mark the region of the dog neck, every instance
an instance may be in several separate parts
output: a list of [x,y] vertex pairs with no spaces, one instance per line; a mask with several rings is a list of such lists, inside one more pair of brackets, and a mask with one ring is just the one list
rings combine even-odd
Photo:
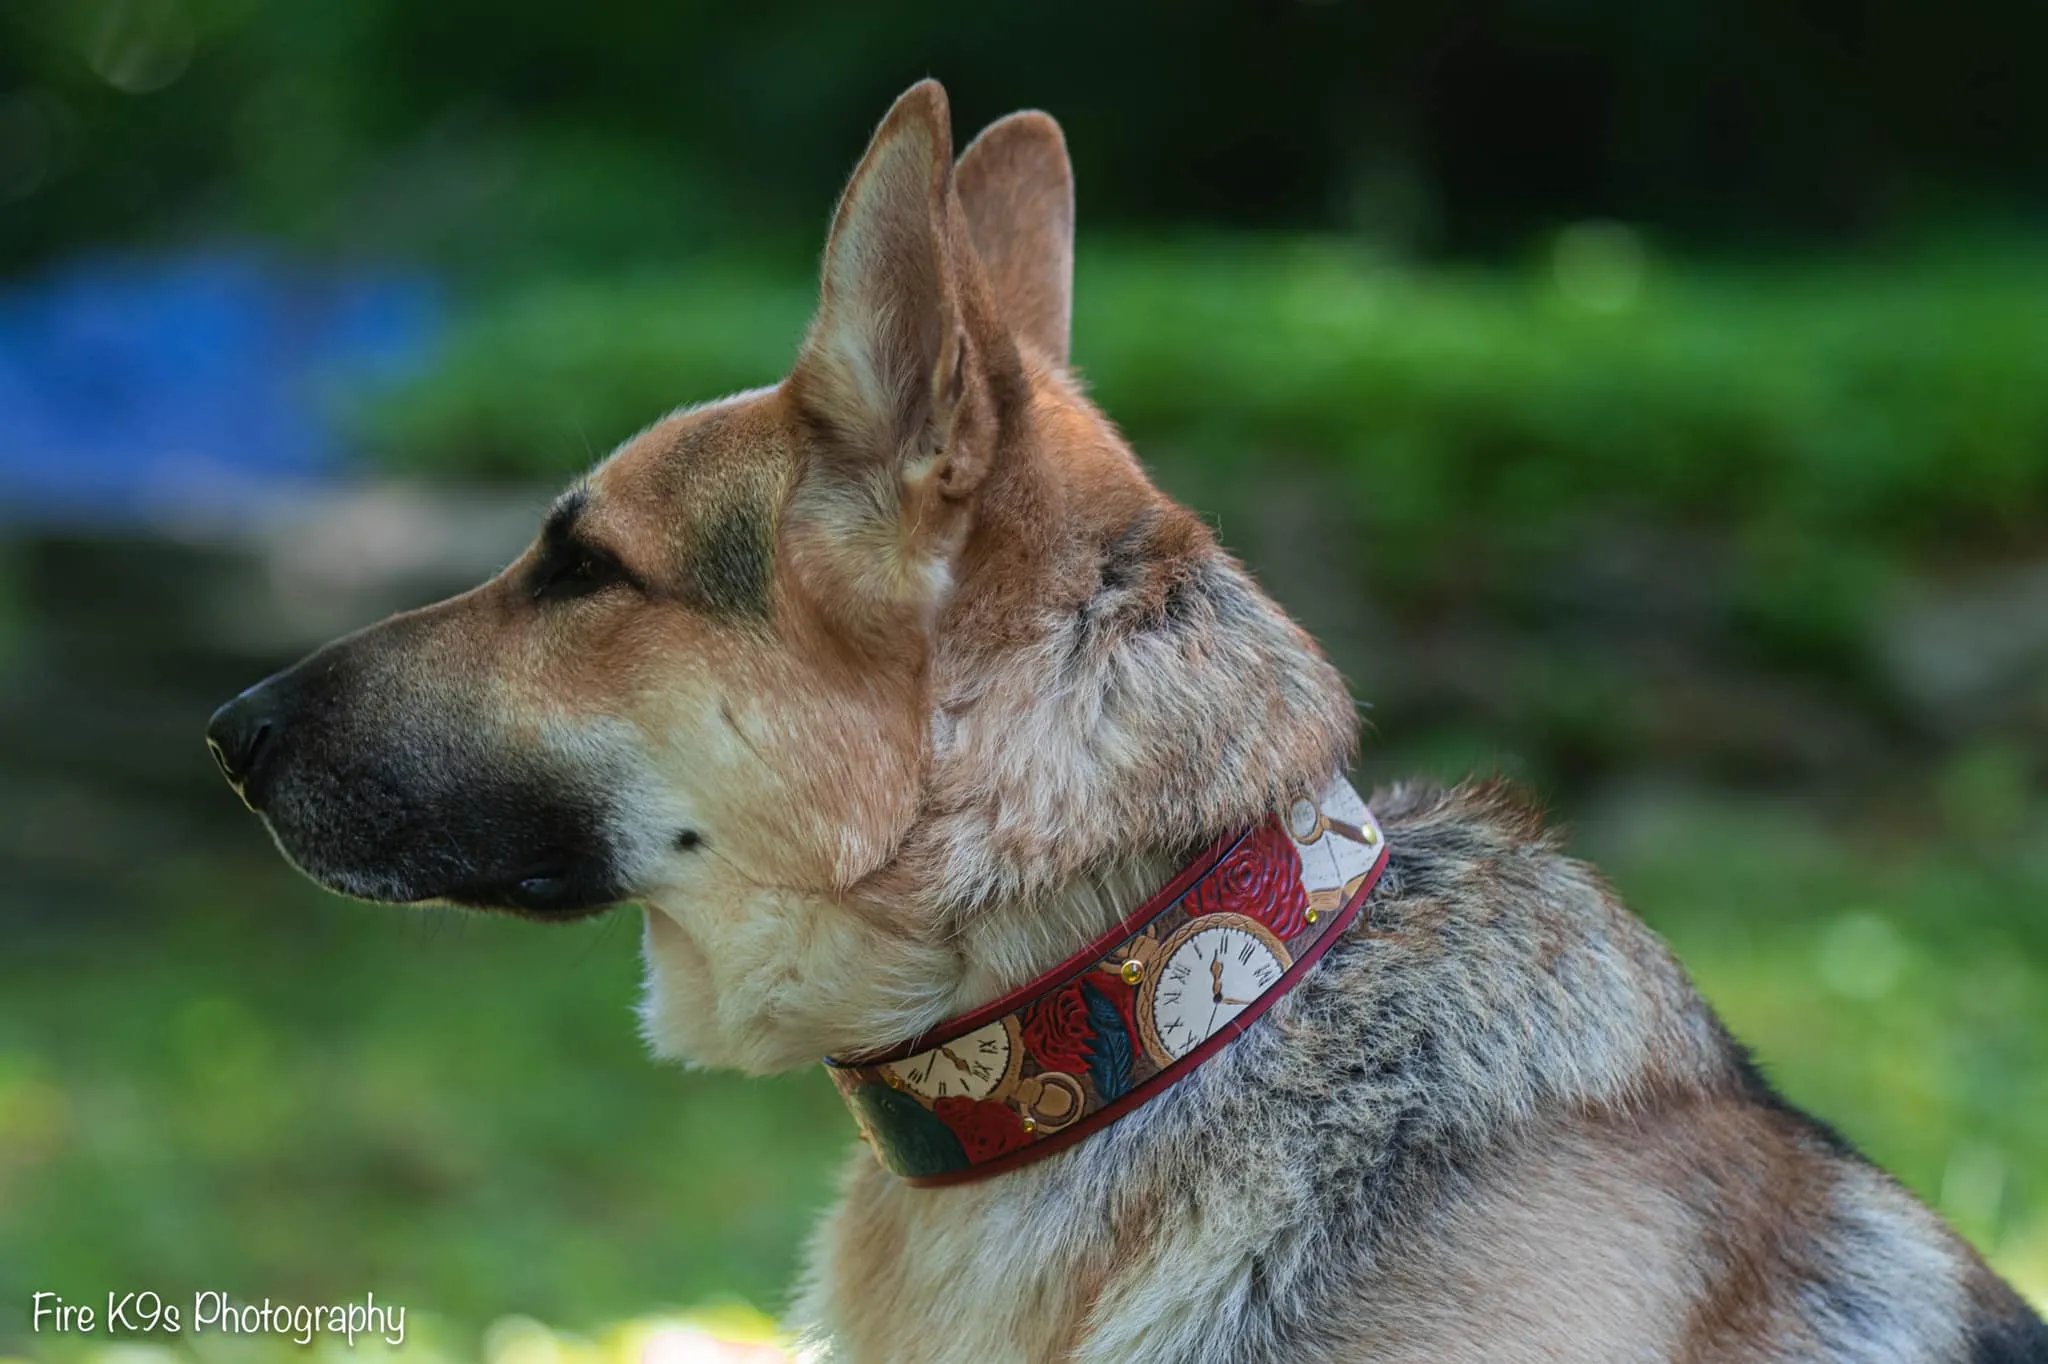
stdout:
[[[1356,714],[1340,679],[1313,644],[1186,512],[1160,500],[1107,510],[1036,575],[1041,583],[1086,583],[1083,592],[1038,603],[1044,634],[998,648],[976,647],[971,624],[979,594],[969,585],[935,664],[931,783],[924,815],[890,868],[866,889],[926,907],[960,950],[946,1009],[895,1035],[914,1041],[859,1048],[859,1062],[833,1071],[878,1155],[905,1177],[939,1183],[1005,1168],[1085,1136],[1171,1084],[1286,991],[1359,909],[1383,849],[1368,811],[1340,777],[1356,735]],[[1208,979],[1213,1008],[1181,1018],[1147,971],[1188,971],[1225,941],[1247,979],[1229,992]],[[1248,871],[1273,894],[1215,919],[1217,887],[1243,880]]]
[[996,1174],[1062,1149],[1110,1124],[1190,1074],[1283,997],[1358,916],[1385,862],[1386,844],[1375,820],[1340,776],[1315,793],[1304,791],[1250,828],[1216,842],[1121,921],[1029,984],[880,1055],[828,1059],[826,1064],[873,1150],[886,1167],[916,1185],[941,1185]]
[[[857,896],[938,916],[956,932],[978,916],[1077,896],[1076,887],[1114,883],[1126,869],[1173,870],[1190,854],[1348,766],[1358,735],[1358,715],[1341,678],[1315,645],[1214,541],[1193,515],[1147,491],[1136,507],[1110,508],[1034,567],[1039,589],[1029,607],[988,601],[1006,586],[969,579],[949,613],[932,666],[929,774],[920,817],[888,864],[853,890]],[[1040,621],[1040,630],[1021,640],[977,629],[980,618],[1021,615]]]
[[[1041,549],[1029,609],[993,599],[1011,587],[996,574],[975,574],[962,583],[931,666],[928,779],[921,814],[888,863],[853,887],[848,900],[908,916],[954,946],[954,966],[914,1026],[883,1036],[841,1039],[869,1050],[967,1012],[1041,974],[1114,924],[1203,850],[1349,765],[1358,733],[1357,711],[1341,678],[1314,643],[1185,510],[1144,489],[1140,501],[1092,508],[1071,537]],[[977,621],[1023,615],[1041,623],[1038,633],[991,643]]]
[[[927,757],[917,815],[878,865],[835,889],[783,888],[717,859],[692,866],[723,881],[649,894],[646,1033],[658,1053],[761,1072],[789,1069],[825,1054],[875,1054],[1030,981],[1109,928],[1199,852],[1348,766],[1358,720],[1341,678],[1308,639],[1189,514],[1147,491],[1135,505],[1090,504],[1089,520],[1010,578],[992,569],[964,576],[926,673]],[[988,617],[1033,620],[1029,634],[979,624]],[[990,601],[1004,590],[1028,592],[1026,603]]]

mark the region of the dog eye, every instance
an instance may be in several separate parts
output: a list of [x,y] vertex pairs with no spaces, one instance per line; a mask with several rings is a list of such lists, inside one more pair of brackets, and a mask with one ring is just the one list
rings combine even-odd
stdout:
[[532,596],[537,601],[560,601],[588,595],[621,580],[623,575],[617,564],[604,555],[584,550],[574,550],[542,563],[536,575]]

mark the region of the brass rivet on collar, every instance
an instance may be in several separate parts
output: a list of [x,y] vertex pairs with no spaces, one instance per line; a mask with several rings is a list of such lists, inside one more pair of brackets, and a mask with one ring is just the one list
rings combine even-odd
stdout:
[[1306,913],[1306,920],[1309,924],[1313,924],[1317,922],[1320,916],[1317,910],[1311,908]]
[[1142,960],[1134,957],[1125,961],[1122,965],[1119,973],[1122,980],[1127,984],[1133,986],[1139,985],[1143,979],[1145,967]]
[[1031,1116],[1027,1114],[1021,1117],[1022,1130],[1028,1134],[1035,1132],[1037,1125],[1036,1120]]

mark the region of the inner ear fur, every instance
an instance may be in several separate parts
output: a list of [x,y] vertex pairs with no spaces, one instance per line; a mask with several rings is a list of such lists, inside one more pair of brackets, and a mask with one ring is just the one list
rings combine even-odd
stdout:
[[1061,129],[1055,120],[1039,111],[1021,111],[997,120],[982,131],[961,155],[956,172],[957,191],[973,242],[1005,321],[1018,339],[1060,366],[1067,364],[1070,338],[1075,209],[1072,169]]
[[938,83],[924,80],[899,97],[876,131],[839,202],[824,252],[819,310],[790,381],[799,401],[825,433],[840,459],[859,464],[887,463],[907,482],[929,483],[916,492],[955,501],[969,496],[987,473],[999,427],[999,400],[1016,387],[1017,358],[977,256],[955,182],[948,102]]

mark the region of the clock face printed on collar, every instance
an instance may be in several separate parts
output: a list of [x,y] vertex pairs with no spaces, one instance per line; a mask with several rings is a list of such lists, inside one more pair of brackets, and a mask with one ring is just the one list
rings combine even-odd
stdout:
[[904,1088],[929,1101],[951,1097],[965,1097],[978,1100],[1002,1097],[1015,1086],[1022,1060],[1014,1018],[1004,1018],[910,1057],[884,1065],[884,1069]]
[[1161,948],[1157,966],[1141,988],[1138,1009],[1141,1033],[1148,1049],[1161,1064],[1179,1059],[1216,1033],[1275,985],[1293,961],[1282,943],[1267,927],[1243,915],[1224,913],[1192,920],[1171,936]]

